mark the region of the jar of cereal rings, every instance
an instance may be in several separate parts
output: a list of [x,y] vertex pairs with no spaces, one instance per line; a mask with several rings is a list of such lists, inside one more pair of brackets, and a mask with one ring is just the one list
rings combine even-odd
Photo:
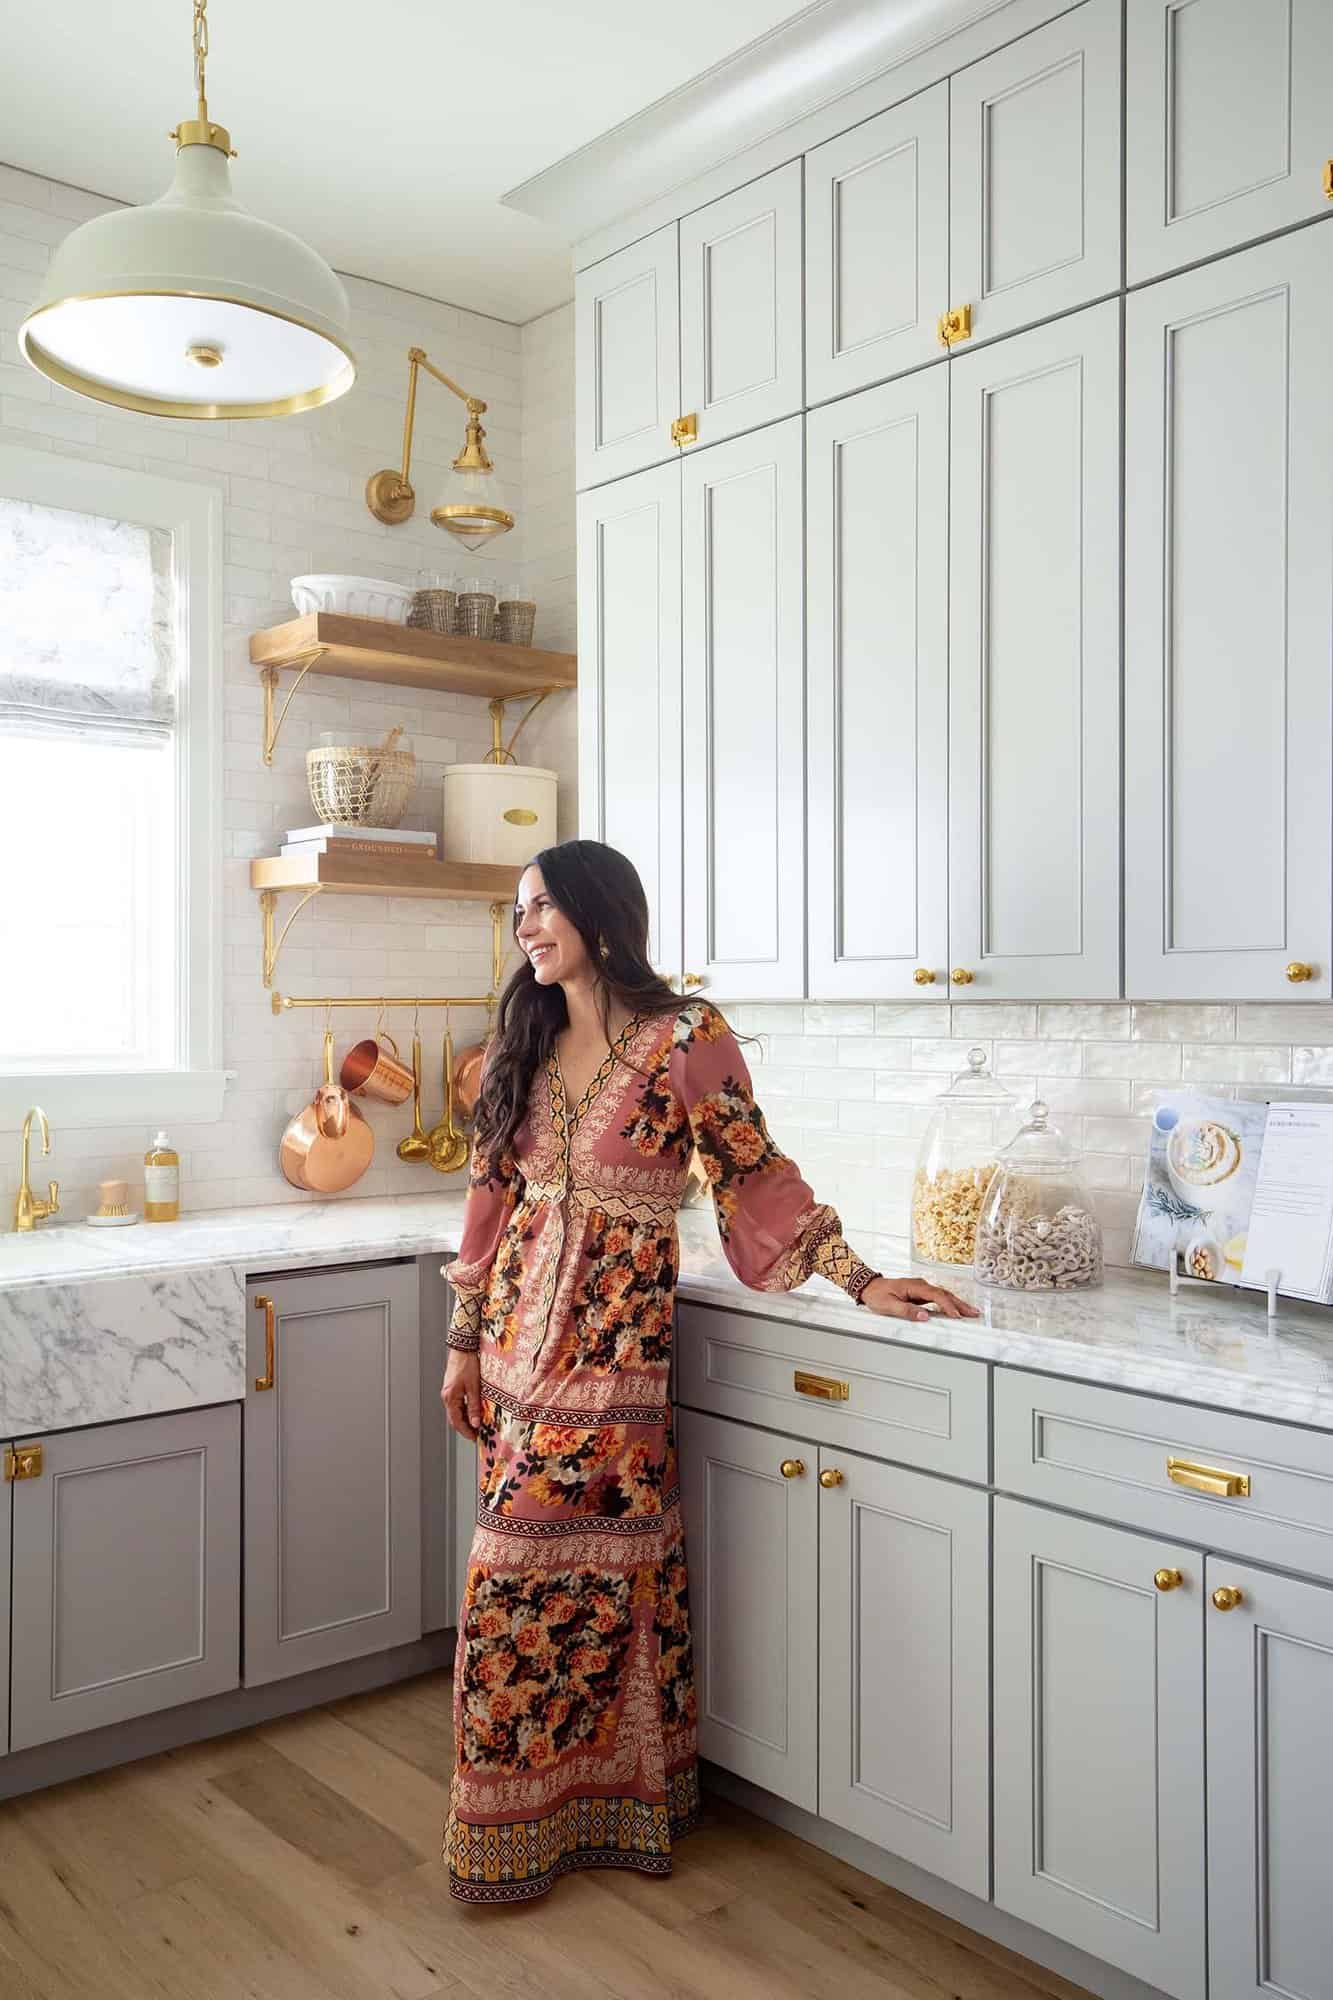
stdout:
[[1102,1236],[1080,1169],[1078,1155],[1049,1121],[1048,1106],[1039,1099],[1030,1104],[1028,1121],[1001,1154],[998,1166],[988,1188],[976,1234],[975,1275],[982,1284],[1031,1291],[1080,1288],[1100,1284],[1103,1272]]
[[915,1255],[932,1262],[969,1265],[974,1259],[976,1230],[986,1192],[994,1174],[1000,1145],[1012,1133],[1016,1119],[1016,1100],[988,1071],[985,1050],[974,1047],[967,1055],[968,1066],[939,1097],[919,1149],[912,1194],[912,1238]]

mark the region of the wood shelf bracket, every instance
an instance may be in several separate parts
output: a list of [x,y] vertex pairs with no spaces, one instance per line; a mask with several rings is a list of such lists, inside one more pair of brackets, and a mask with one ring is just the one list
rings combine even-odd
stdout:
[[260,671],[264,697],[263,736],[263,764],[271,767],[275,745],[293,699],[307,674],[315,667],[330,648],[321,644],[310,649],[308,653],[290,662],[299,668],[280,711],[275,717],[276,694],[280,678],[280,669],[275,665],[266,666]]

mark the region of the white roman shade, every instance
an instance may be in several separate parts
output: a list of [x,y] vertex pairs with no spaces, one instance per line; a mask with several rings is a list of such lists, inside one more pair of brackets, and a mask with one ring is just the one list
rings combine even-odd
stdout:
[[176,720],[177,611],[171,531],[167,528],[70,511],[0,494],[0,729],[166,739]]

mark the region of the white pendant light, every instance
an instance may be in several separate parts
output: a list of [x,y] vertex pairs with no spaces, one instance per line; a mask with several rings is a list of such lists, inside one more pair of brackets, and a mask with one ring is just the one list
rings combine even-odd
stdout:
[[349,306],[342,284],[329,265],[292,233],[247,214],[230,188],[230,134],[208,118],[204,74],[208,41],[205,0],[194,0],[194,39],[198,116],[176,128],[177,168],[171,189],[151,205],[112,211],[75,229],[55,250],[40,294],[19,329],[19,348],[36,369],[65,388],[117,407],[154,415],[209,419],[279,416],[319,406],[345,394],[355,380],[355,361],[348,343]]

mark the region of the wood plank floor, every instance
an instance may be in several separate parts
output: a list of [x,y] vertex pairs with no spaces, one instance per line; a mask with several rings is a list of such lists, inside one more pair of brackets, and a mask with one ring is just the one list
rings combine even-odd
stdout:
[[667,1881],[609,1869],[572,1874],[534,1905],[473,1909],[450,1900],[439,1850],[451,1755],[451,1680],[436,1674],[13,1800],[0,1807],[0,1994],[9,2000],[395,2000],[808,2000],[1088,2000],[1080,1990],[727,1802],[710,1801],[703,1826],[681,1843]]

